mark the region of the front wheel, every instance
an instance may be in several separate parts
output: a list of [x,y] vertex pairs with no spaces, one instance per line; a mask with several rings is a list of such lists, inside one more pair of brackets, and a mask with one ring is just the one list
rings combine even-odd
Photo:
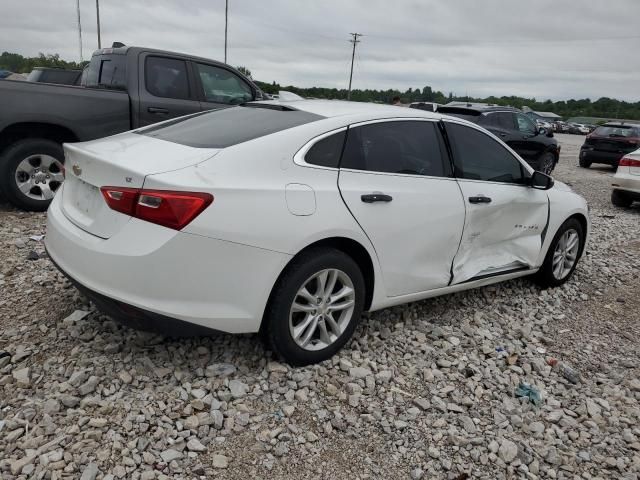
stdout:
[[62,184],[64,177],[64,153],[61,145],[51,140],[35,138],[28,138],[16,142],[5,150],[0,158],[0,186],[10,203],[19,208],[34,211],[43,211],[47,209],[56,192]]
[[541,171],[549,176],[555,168],[555,157],[552,153],[546,152],[548,153],[543,154],[540,160]]
[[534,280],[543,288],[554,287],[558,286],[566,282],[572,275],[576,267],[584,245],[585,235],[582,225],[576,218],[570,218],[562,224],[553,239],[550,245],[542,267],[537,273]]
[[363,276],[356,262],[350,257],[339,250],[328,248],[313,248],[292,261],[274,287],[264,318],[264,327],[267,341],[272,350],[289,363],[296,366],[318,363],[331,357],[347,342],[352,335],[360,318],[364,305],[365,289]]

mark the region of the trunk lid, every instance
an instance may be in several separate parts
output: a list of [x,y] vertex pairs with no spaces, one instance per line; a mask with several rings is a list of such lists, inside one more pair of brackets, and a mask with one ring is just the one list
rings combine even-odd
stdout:
[[592,135],[585,140],[585,144],[591,146],[594,150],[599,151],[624,154],[635,151],[640,143],[640,139],[632,138],[606,137]]
[[62,211],[69,220],[84,231],[105,239],[109,238],[122,228],[131,217],[110,209],[103,197],[99,187],[116,186],[134,188],[142,188],[146,175],[162,173],[194,165],[214,156],[219,150],[214,149],[196,148],[132,133],[126,133],[89,142],[64,145],[66,177],[62,191]]

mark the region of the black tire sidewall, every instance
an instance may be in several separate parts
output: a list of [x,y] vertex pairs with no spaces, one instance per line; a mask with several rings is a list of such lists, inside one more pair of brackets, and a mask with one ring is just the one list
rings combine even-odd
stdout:
[[591,164],[591,163],[592,162],[588,161],[582,159],[579,159],[579,166],[583,168],[590,168]]
[[618,190],[613,190],[611,196],[611,201],[613,205],[618,207],[625,208],[629,208],[634,201],[628,197],[622,192]]
[[[328,248],[321,248],[308,251],[292,261],[281,276],[273,290],[265,316],[266,336],[272,349],[291,365],[301,366],[320,362],[331,357],[348,342],[359,322],[364,307],[365,289],[364,278],[356,262],[342,251]],[[355,292],[355,304],[351,322],[340,337],[332,344],[320,351],[311,351],[305,350],[297,345],[291,336],[289,329],[289,315],[291,305],[299,289],[308,278],[320,271],[329,268],[339,269],[349,276],[354,286]]]
[[[581,257],[584,246],[585,238],[585,233],[582,225],[576,218],[569,218],[559,228],[550,244],[543,264],[536,277],[537,283],[544,288],[560,286],[571,278],[576,268]],[[553,274],[553,257],[555,249],[560,238],[567,230],[572,228],[578,232],[580,244],[576,261],[568,274],[562,279],[558,280]]]
[[15,181],[15,172],[20,162],[29,156],[38,154],[49,155],[64,163],[64,152],[61,145],[51,140],[36,138],[30,138],[21,140],[6,148],[0,156],[0,187],[9,202],[19,208],[32,211],[45,211],[48,207],[51,201],[34,200],[24,195],[18,188]]
[[556,161],[555,160],[555,156],[550,152],[546,152],[540,157],[539,164],[541,168],[541,169],[544,168],[545,163],[545,159],[550,158],[552,166],[550,171],[545,173],[543,169],[542,171],[546,174],[551,174],[555,168]]

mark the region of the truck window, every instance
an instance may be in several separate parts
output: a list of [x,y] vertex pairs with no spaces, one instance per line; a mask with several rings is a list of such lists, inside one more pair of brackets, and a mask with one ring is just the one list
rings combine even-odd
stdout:
[[190,94],[186,63],[181,60],[152,56],[146,58],[145,67],[145,84],[148,92],[157,97],[180,99],[190,99]]
[[206,101],[227,104],[239,104],[253,99],[253,93],[249,85],[236,75],[226,69],[210,65],[197,63],[196,66],[201,82]]
[[92,88],[102,88],[122,90],[126,90],[126,55],[97,55],[92,58],[90,63],[83,75],[85,78],[83,85]]

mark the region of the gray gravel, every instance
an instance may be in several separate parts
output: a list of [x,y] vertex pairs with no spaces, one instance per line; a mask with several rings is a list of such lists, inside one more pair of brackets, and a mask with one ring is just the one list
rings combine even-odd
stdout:
[[[555,175],[584,195],[590,202],[593,228],[590,246],[572,281],[557,290],[541,291],[525,279],[376,312],[363,320],[353,340],[338,356],[318,366],[293,369],[274,360],[255,336],[229,336],[174,340],[126,329],[99,314],[55,270],[43,254],[44,214],[22,213],[0,203],[0,479],[230,478],[361,479],[369,478],[446,479],[552,478],[557,479],[637,479],[640,472],[640,369],[638,354],[640,307],[640,207],[622,211],[609,203],[611,169],[606,166],[583,170],[575,166],[582,137],[560,136],[564,154]],[[533,396],[516,397],[514,390],[523,384],[533,387]],[[540,406],[532,403],[541,394]]]

